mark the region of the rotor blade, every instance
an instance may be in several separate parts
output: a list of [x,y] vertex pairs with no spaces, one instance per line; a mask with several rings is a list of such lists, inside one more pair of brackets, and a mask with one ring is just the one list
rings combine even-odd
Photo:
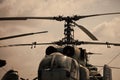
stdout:
[[[0,21],[11,20],[22,20],[35,19],[40,19],[53,20],[61,21],[66,19],[68,17],[57,16],[59,17],[0,17]],[[98,16],[107,15],[120,14],[120,12],[116,12],[114,13],[106,13],[100,14],[86,15],[80,16],[76,16],[72,19],[77,20],[89,17],[93,17]]]
[[[115,69],[120,69],[119,67],[109,67]],[[97,67],[102,67],[104,66],[100,66],[94,65]]]
[[79,41],[75,44],[79,45],[84,44],[97,45],[109,45],[107,46],[111,45],[116,46],[120,46],[120,43],[116,43],[104,42],[91,42],[83,41]]
[[97,53],[87,52],[88,55],[95,55],[93,54],[98,55],[102,55],[102,53]]
[[23,46],[32,46],[41,45],[45,45],[56,44],[54,43],[40,43],[34,42],[31,44],[16,44],[4,45],[0,45],[0,48],[8,47],[12,47]]
[[94,35],[83,26],[76,24],[78,23],[73,22],[73,24],[77,26],[84,32],[93,40],[98,40]]
[[114,13],[108,13],[98,14],[88,15],[82,16],[78,16],[78,20],[81,19],[91,17],[100,16],[107,15],[120,14],[120,12],[116,12]]
[[21,46],[30,46],[34,44],[12,44],[10,45],[1,45],[0,48],[6,47],[10,47]]
[[56,17],[0,17],[0,21],[11,20],[22,20],[35,19],[41,19],[52,20],[56,20]]
[[10,36],[0,38],[0,40],[4,40],[9,39],[20,37],[32,35],[43,33],[47,33],[49,31],[41,31],[43,32],[38,32],[30,33],[22,34]]

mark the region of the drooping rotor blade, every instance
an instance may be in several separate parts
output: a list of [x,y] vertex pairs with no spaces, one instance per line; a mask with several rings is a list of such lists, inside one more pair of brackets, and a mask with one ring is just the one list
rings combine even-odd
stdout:
[[78,23],[73,22],[73,24],[77,26],[84,32],[93,40],[98,40],[94,35],[83,26],[81,25],[76,24]]
[[32,35],[43,33],[47,33],[49,31],[44,31],[40,32],[28,33],[16,35],[4,37],[0,38],[0,40],[4,40],[9,39],[20,37]]
[[11,20],[22,20],[35,19],[45,19],[48,20],[46,19],[51,20],[55,20],[57,18],[55,17],[0,17],[0,21]]
[[104,42],[91,42],[83,41],[79,41],[75,43],[78,45],[84,44],[97,45],[109,45],[107,46],[111,45],[116,46],[120,46],[120,43],[116,43]]
[[120,14],[120,12],[117,12],[113,13],[109,13],[97,14],[87,15],[81,16],[77,16],[77,18],[76,16],[77,20],[85,18],[98,16],[109,15]]

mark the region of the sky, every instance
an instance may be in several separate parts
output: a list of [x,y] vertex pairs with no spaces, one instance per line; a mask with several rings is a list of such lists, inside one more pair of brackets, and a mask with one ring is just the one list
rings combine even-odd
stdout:
[[[64,16],[83,15],[101,13],[116,12],[120,12],[120,0],[28,0],[0,0],[0,17],[15,16],[13,17],[34,16],[42,16],[40,17],[47,16],[52,16],[52,17],[61,15]],[[48,33],[31,36],[24,37],[13,39],[8,40],[0,41],[0,45],[15,44],[25,43],[40,42],[50,42],[59,40],[64,37],[63,33],[64,26],[64,22],[51,21],[47,20],[29,20],[25,21],[0,21],[0,37],[8,36],[13,35],[31,32],[46,31],[48,31]],[[42,58],[44,57],[45,53],[46,46],[42,45],[44,46],[38,46],[34,49],[31,49],[31,47],[20,47],[4,48],[0,48],[0,59],[4,59],[7,61],[7,65],[5,67],[1,68],[0,69],[0,77],[1,79],[4,74],[4,73],[10,69],[14,69],[18,71],[20,76],[20,77],[32,79],[37,76],[37,74],[38,66]],[[119,43],[120,41],[120,33],[119,35],[120,26],[119,28],[120,22],[120,15],[113,15],[109,16],[105,16],[89,18],[84,19],[77,21],[77,23],[84,26],[96,36],[99,40],[100,41],[107,42],[105,41],[111,42],[115,42]],[[103,65],[109,63],[116,55],[120,53],[120,47],[111,46],[111,48],[107,48],[107,46],[93,45],[82,45],[78,47],[81,47],[86,49],[86,50],[91,52],[102,53],[102,55],[94,55],[89,57],[91,63],[95,65]],[[81,40],[84,41],[92,41],[86,34],[82,32],[79,28],[75,27],[75,39]],[[112,69],[113,80],[120,80],[120,70]],[[120,67],[120,56],[116,56],[118,57],[110,63],[109,66],[118,67]]]

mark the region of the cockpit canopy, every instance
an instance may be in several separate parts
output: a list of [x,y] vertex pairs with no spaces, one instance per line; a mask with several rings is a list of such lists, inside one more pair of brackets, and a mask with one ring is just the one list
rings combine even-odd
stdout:
[[54,68],[60,68],[58,69],[62,68],[70,70],[71,67],[70,66],[72,62],[72,59],[69,57],[63,55],[63,54],[56,52],[52,54],[50,54],[50,55],[45,57],[42,61],[40,65],[40,68],[49,69],[54,69],[52,68],[56,69]]
[[[68,57],[58,52],[55,52],[53,53],[44,57],[39,66],[38,73],[38,80],[79,80],[79,66],[76,60],[70,57]],[[70,78],[75,78],[73,79]],[[47,77],[44,77],[45,76]]]

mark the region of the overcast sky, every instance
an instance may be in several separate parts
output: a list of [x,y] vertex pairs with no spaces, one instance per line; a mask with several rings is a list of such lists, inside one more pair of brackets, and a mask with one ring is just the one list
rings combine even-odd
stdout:
[[[57,16],[61,15],[65,16],[80,15],[94,14],[99,13],[116,12],[120,12],[120,0],[28,0],[0,0],[0,17],[7,16],[43,16]],[[0,45],[14,44],[17,43],[31,43],[36,41],[37,42],[48,42],[55,41],[59,40],[64,37],[63,32],[64,26],[64,22],[51,21],[45,20],[29,20],[27,21],[1,21],[0,24],[0,37],[18,34],[32,32],[42,31],[46,30],[49,31],[48,33],[31,36],[14,39],[2,41],[0,41]],[[33,49],[29,47],[21,47],[5,48],[1,48],[0,51],[0,59],[4,59],[7,60],[7,64],[4,68],[5,70],[14,69],[19,71],[20,77],[28,78],[31,79],[37,76],[38,64],[39,66],[40,61],[44,56],[44,51],[47,46],[38,46],[37,48]],[[120,36],[119,32],[120,28],[120,15],[113,15],[109,16],[105,16],[99,17],[87,18],[76,22],[84,26],[94,34],[99,40],[104,42],[108,41],[113,42],[120,42]],[[111,46],[111,48],[107,48],[106,46],[95,46],[90,45],[86,46],[82,45],[84,46],[79,46],[86,48],[88,52],[89,51],[98,53],[102,53],[104,55],[96,56],[90,56],[90,62],[96,65],[102,65],[106,64],[115,56],[120,53],[120,48],[118,47]],[[92,41],[89,37],[76,27],[75,28],[75,38],[80,40],[91,41]],[[113,80],[120,80],[120,70],[111,69],[113,70]],[[120,56],[118,56],[113,62],[108,65],[115,67],[120,67]],[[5,72],[1,67],[0,70],[0,78],[2,77]]]

